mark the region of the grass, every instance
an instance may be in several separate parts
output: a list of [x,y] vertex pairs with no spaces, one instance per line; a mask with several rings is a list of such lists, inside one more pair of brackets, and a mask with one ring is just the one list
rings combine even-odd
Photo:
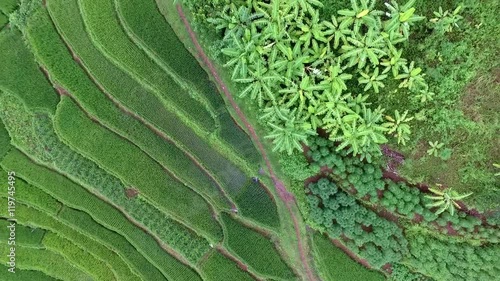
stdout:
[[236,202],[242,215],[252,219],[260,223],[273,228],[276,228],[280,226],[280,219],[278,214],[277,207],[273,200],[261,184],[253,182],[253,180],[249,180],[247,184],[236,198]]
[[204,274],[206,281],[234,280],[243,281],[250,280],[254,279],[248,274],[244,272],[233,262],[229,260],[223,255],[217,251],[214,251],[200,267],[200,269]]
[[37,165],[32,162],[18,150],[14,150],[2,161],[1,165],[7,170],[12,169],[22,178],[26,180],[31,184],[43,190],[61,202],[66,206],[82,211],[90,215],[96,222],[110,230],[117,233],[125,238],[133,247],[130,251],[124,252],[131,255],[136,262],[136,268],[139,268],[141,276],[146,276],[144,280],[164,280],[169,277],[163,276],[174,276],[178,275],[185,276],[186,280],[201,280],[196,273],[165,252],[150,235],[134,225],[117,210],[67,178],[47,168]]
[[83,212],[65,206],[58,215],[58,219],[80,233],[87,236],[91,237],[111,250],[120,256],[123,261],[129,266],[134,275],[129,276],[132,278],[136,273],[142,280],[148,276],[143,275],[140,265],[142,263],[147,262],[143,257],[139,255],[131,244],[122,236],[117,233],[106,228],[94,221],[91,216]]
[[0,30],[9,22],[8,18],[4,13],[0,11]]
[[34,60],[33,56],[28,49],[23,41],[21,34],[18,30],[4,30],[0,32],[0,46],[2,46],[2,51],[0,54],[0,89],[8,93],[15,93],[22,97],[29,108],[38,108],[50,112],[54,112],[58,101],[58,97],[56,93],[42,73],[38,68]]
[[346,254],[332,243],[329,238],[326,237],[318,232],[314,232],[311,236],[312,244],[312,251],[316,267],[323,280],[328,281],[356,281],[361,280],[372,281],[381,281],[385,280],[384,275],[376,271],[368,269],[353,260]]
[[44,238],[43,243],[46,248],[62,255],[65,259],[78,268],[92,276],[96,280],[112,280],[118,278],[113,273],[107,262],[97,259],[89,252],[79,247],[76,247],[69,241],[49,231]]
[[[203,81],[200,79],[195,83],[191,83],[186,80],[187,77],[194,77],[199,78],[206,77],[200,68],[190,59],[189,54],[170,28],[160,14],[152,0],[146,1],[140,1],[129,0],[125,1],[114,1],[117,15],[124,30],[130,39],[152,59],[183,89],[193,98],[203,105],[211,113],[213,117],[216,117],[217,111],[221,107],[221,103],[218,103],[218,95],[212,95],[202,92],[205,87],[199,87]],[[218,118],[214,118],[216,127],[220,126]],[[149,18],[146,24],[142,19],[145,17]],[[181,64],[181,62],[186,62],[189,64]],[[171,50],[176,50],[176,52],[171,52]]]
[[272,242],[260,234],[242,225],[232,218],[229,214],[221,213],[221,216],[227,232],[225,244],[229,250],[238,256],[251,268],[262,275],[287,280],[294,280],[294,274],[282,259],[276,249]]
[[[46,275],[54,279],[63,280],[92,280],[91,276],[70,264],[64,257],[57,253],[50,250],[33,248],[21,246],[16,246],[16,254],[19,258],[16,261],[16,269],[27,270],[34,270],[42,272]],[[2,264],[7,263],[7,254],[8,248],[3,240],[0,244],[1,245],[0,250]]]
[[[63,44],[54,40],[52,47],[57,47],[59,55],[59,61],[49,61],[45,64],[54,78],[66,88],[78,101],[81,106],[109,128],[112,128],[137,145],[151,157],[166,166],[175,174],[192,187],[208,196],[220,206],[227,206],[227,202],[221,198],[216,186],[207,177],[178,147],[162,138],[133,117],[121,111],[102,93],[91,82],[74,63],[69,52]],[[108,93],[122,101],[127,101],[128,107],[132,100],[127,91],[122,91],[123,87],[140,88],[141,86],[134,81],[130,77],[108,61],[93,45],[85,30],[76,1],[51,1],[48,5],[48,9],[60,34],[70,46],[93,76]],[[66,63],[65,71],[57,71],[58,67],[52,67]],[[46,53],[44,48],[39,54],[42,61]],[[81,83],[71,83],[75,79]],[[45,36],[39,39],[44,40]]]
[[[33,280],[42,281],[57,281],[57,279],[47,275],[40,271],[35,270],[23,269],[25,270],[17,269],[16,268],[15,277],[16,275],[16,280],[21,281],[29,281]],[[1,266],[0,267],[0,278],[3,278],[12,277],[12,273],[8,272],[8,267],[4,265],[3,265]]]
[[[89,236],[84,235],[64,224],[58,219],[56,214],[50,215],[40,210],[36,203],[20,200],[16,205],[16,218],[20,224],[36,227],[27,235],[32,236],[28,239],[34,239],[38,238],[38,246],[43,246],[56,252],[63,253],[64,256],[69,256],[73,264],[78,264],[82,263],[85,271],[95,276],[97,280],[110,280],[115,279],[114,274],[120,280],[140,280],[137,276],[131,273],[130,269],[118,255]],[[20,242],[23,245],[27,245],[22,236],[18,236],[18,230],[16,227],[16,242]],[[36,236],[37,232],[42,232],[38,237]]]
[[[10,142],[10,138],[8,132],[5,128],[5,126],[0,118],[0,160],[6,155],[11,148]],[[1,97],[1,92],[0,95]]]
[[[125,187],[118,179],[113,177],[89,160],[84,158],[59,141],[53,130],[50,117],[40,115],[36,117],[29,114],[20,101],[16,101],[8,108],[13,111],[7,120],[4,116],[4,121],[8,120],[11,127],[11,133],[16,132],[16,138],[27,140],[19,146],[24,147],[28,146],[34,151],[40,153],[30,154],[42,163],[50,163],[56,166],[58,170],[70,175],[78,181],[82,181],[95,192],[96,186],[99,193],[103,194],[113,203],[126,208],[136,220],[148,222],[146,226],[156,233],[162,239],[181,252],[193,262],[202,256],[208,249],[208,242],[182,225],[168,217],[144,200],[127,200],[125,194]],[[24,129],[16,130],[20,125],[15,122],[27,122],[36,128],[36,132]],[[22,118],[32,118],[30,123]],[[148,214],[147,219],[140,215]],[[23,116],[16,119],[11,116]],[[9,106],[5,102],[1,106]],[[165,229],[171,229],[165,233]]]
[[[125,102],[127,107],[136,112],[183,147],[192,155],[199,159],[202,165],[209,169],[222,184],[225,189],[230,191],[234,189],[239,190],[247,180],[246,176],[228,160],[212,148],[209,143],[198,136],[188,127],[182,123],[171,113],[160,107],[155,107],[159,102],[137,100],[137,98],[148,94],[145,91],[132,96],[126,91],[122,91],[124,82],[128,87],[136,89],[141,86],[128,85],[131,79],[108,63],[91,44],[84,33],[83,25],[78,24],[78,13],[74,2],[64,3],[55,1],[48,4],[51,12],[63,36],[70,42],[72,47],[96,78],[112,95]],[[115,127],[122,129],[128,123],[132,123],[132,121],[125,122],[117,117],[106,117],[105,113],[117,110],[109,106],[103,106],[106,102],[102,97],[91,99],[89,95],[65,83],[64,85],[73,93],[91,113],[95,113],[98,118]],[[156,136],[149,140],[143,136],[137,137],[143,133],[152,135],[138,125],[133,127],[136,132],[129,132],[125,135],[135,135],[131,139],[140,145],[140,138],[148,140],[143,146],[162,162],[174,167],[173,162],[179,160],[177,149],[160,144],[161,140]],[[195,187],[203,186],[195,175],[189,176],[184,172],[181,177],[192,182]],[[178,164],[173,168],[175,174],[180,174],[179,171],[188,171],[181,168],[187,166],[195,169],[195,165]],[[171,158],[166,160],[160,155],[167,155],[158,151],[173,150]],[[148,104],[148,108],[141,108]],[[119,120],[123,124],[117,125]],[[155,146],[150,145],[153,141]],[[157,149],[150,148],[156,146]]]
[[[427,120],[414,124],[413,140],[407,148],[401,148],[409,155],[409,159],[401,172],[409,178],[430,183],[441,183],[462,193],[474,192],[474,195],[465,199],[466,203],[481,210],[496,208],[499,178],[494,176],[495,171],[493,164],[500,156],[500,145],[497,135],[500,128],[498,108],[500,101],[498,94],[498,62],[490,58],[500,56],[499,49],[494,47],[498,42],[495,25],[497,21],[496,16],[500,11],[496,1],[449,1],[443,4],[443,9],[453,9],[460,5],[464,6],[460,14],[465,17],[453,31],[442,36],[434,32],[426,33],[424,28],[419,29],[409,54],[410,58],[415,60],[425,68],[432,91],[436,93],[435,101],[426,107],[429,113]],[[426,155],[429,141],[438,141],[452,151],[451,158],[446,160]],[[420,5],[420,13],[432,18],[432,11],[437,10],[439,5],[433,1],[431,5]]]
[[[253,164],[257,164],[261,161],[259,155],[249,137],[243,130],[233,124],[234,122],[228,113],[223,100],[215,86],[205,71],[199,65],[196,59],[186,48],[176,35],[174,31],[166,19],[160,12],[154,0],[141,1],[133,0],[116,0],[118,10],[122,16],[125,28],[130,30],[133,35],[132,38],[137,37],[138,45],[143,45],[160,58],[161,62],[168,65],[171,71],[181,80],[179,83],[195,91],[202,98],[210,102],[210,106],[217,112],[217,119],[220,123],[218,135],[220,139],[231,147],[240,154],[244,155],[244,159]],[[147,22],[141,20],[146,17],[149,18]],[[165,48],[165,46],[171,46],[171,48]],[[174,48],[175,52],[171,51]],[[163,28],[156,28],[159,26]]]
[[135,77],[147,85],[155,91],[162,100],[164,106],[170,109],[183,119],[187,117],[192,126],[198,126],[207,132],[215,131],[215,126],[213,118],[203,105],[198,102],[187,93],[162,69],[156,64],[134,44],[129,39],[119,23],[112,0],[96,2],[81,1],[79,2],[84,21],[91,37],[98,47],[100,47],[105,54],[113,59],[115,63],[125,69]]
[[[33,226],[27,226],[19,224],[16,224],[16,244],[28,247],[37,248],[43,248],[42,240],[46,232],[44,229],[37,228]],[[0,227],[5,230],[10,223],[10,222],[4,219],[0,219]]]
[[[87,266],[87,268],[96,268],[98,276],[96,278],[100,280],[109,280],[113,279],[112,275],[116,275],[119,280],[140,280],[138,276],[131,272],[131,270],[121,257],[101,243],[90,236],[82,234],[60,220],[57,215],[50,215],[42,211],[37,205],[39,203],[34,203],[27,201],[19,200],[20,204],[16,204],[16,216],[19,224],[35,226],[36,228],[31,230],[27,235],[32,239],[36,238],[37,231],[42,233],[39,238],[43,238],[42,244],[47,247],[53,249],[60,245],[64,246],[66,250],[69,248],[74,248],[79,252],[75,254],[68,252],[64,255],[76,256],[74,255],[83,255],[88,256],[88,260],[96,264]],[[18,231],[16,227],[16,239],[25,245],[25,241],[22,236],[18,236]],[[37,189],[33,187],[31,189]]]
[[18,5],[19,0],[3,0],[0,4],[0,11],[6,15],[7,15],[14,11]]
[[[160,209],[172,214],[177,218],[180,218],[195,229],[207,235],[212,239],[217,240],[222,237],[222,230],[216,221],[212,218],[209,204],[203,198],[181,183],[170,177],[163,168],[146,155],[131,143],[124,140],[96,124],[86,117],[71,100],[66,98],[59,105],[55,121],[56,129],[65,141],[123,180],[128,186],[132,186],[138,189],[141,195]],[[76,128],[85,128],[86,134],[82,135]]]

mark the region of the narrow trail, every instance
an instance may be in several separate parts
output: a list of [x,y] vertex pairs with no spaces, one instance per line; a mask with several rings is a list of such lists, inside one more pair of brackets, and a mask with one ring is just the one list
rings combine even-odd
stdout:
[[295,203],[295,198],[291,193],[287,191],[284,184],[275,174],[265,150],[259,138],[252,125],[248,121],[236,102],[218,73],[214,65],[210,60],[199,43],[194,32],[191,27],[187,19],[181,6],[178,3],[176,6],[178,13],[182,20],[187,32],[189,33],[191,40],[195,46],[200,57],[208,68],[218,86],[223,92],[240,119],[245,125],[251,137],[258,147],[261,154],[264,159],[274,185],[280,198],[285,204],[294,224],[296,238],[298,243],[298,247],[302,264],[306,271],[308,280],[312,281],[316,279],[309,265],[305,251],[304,246],[300,232],[298,220],[292,208]]

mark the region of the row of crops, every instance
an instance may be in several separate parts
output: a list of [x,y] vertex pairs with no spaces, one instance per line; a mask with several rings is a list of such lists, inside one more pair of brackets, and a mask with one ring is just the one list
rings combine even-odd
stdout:
[[[269,187],[253,177],[257,176],[261,159],[247,134],[236,124],[210,79],[178,38],[154,1],[101,1],[20,1],[15,16],[22,19],[0,31],[0,63],[0,165],[4,176],[9,171],[16,172],[17,264],[17,276],[26,280],[251,280],[255,279],[296,280],[296,273],[280,248],[281,220],[279,208]],[[0,210],[0,225],[7,224],[7,210]],[[7,262],[6,245],[2,244],[0,261]],[[0,279],[9,278],[7,270],[1,270]],[[6,194],[0,194],[2,205],[7,201]]]

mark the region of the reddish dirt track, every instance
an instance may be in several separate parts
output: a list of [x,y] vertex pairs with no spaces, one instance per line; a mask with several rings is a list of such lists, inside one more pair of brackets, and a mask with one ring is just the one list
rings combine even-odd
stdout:
[[180,5],[177,5],[177,10],[193,43],[195,46],[199,56],[205,64],[219,88],[223,92],[240,119],[244,124],[253,140],[257,145],[261,154],[264,159],[270,175],[279,196],[282,201],[284,202],[293,221],[301,260],[303,266],[307,273],[308,280],[316,280],[316,279],[308,263],[300,232],[298,220],[291,208],[295,202],[295,198],[291,193],[287,191],[283,183],[278,179],[273,170],[264,148],[252,125],[248,121],[236,102],[218,73],[214,65],[207,56],[198,41],[195,34],[190,25]]

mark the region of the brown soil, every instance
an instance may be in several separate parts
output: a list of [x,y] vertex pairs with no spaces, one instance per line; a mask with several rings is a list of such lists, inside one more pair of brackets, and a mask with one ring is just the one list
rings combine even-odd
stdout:
[[139,192],[137,189],[133,188],[127,188],[125,191],[126,196],[130,199],[133,198],[138,197],[136,196],[140,193]]

